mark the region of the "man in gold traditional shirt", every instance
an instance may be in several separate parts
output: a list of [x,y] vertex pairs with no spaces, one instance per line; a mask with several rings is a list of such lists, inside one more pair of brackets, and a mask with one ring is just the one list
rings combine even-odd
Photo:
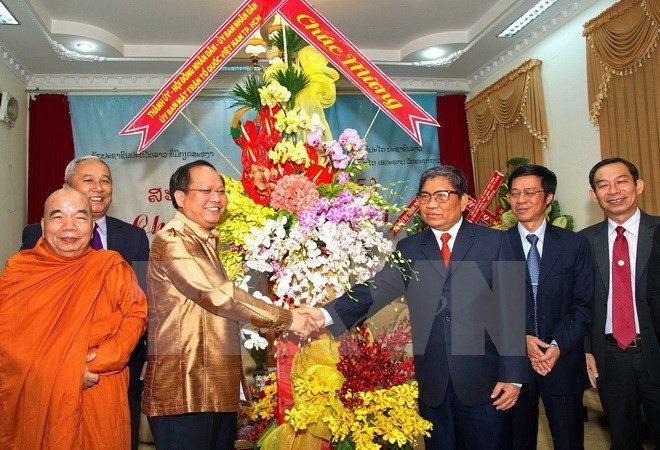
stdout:
[[115,251],[93,250],[89,245],[92,234],[92,212],[89,200],[75,189],[64,187],[47,198],[41,223],[43,234],[33,249],[23,250],[8,260],[0,280],[0,449],[106,449],[121,450],[130,448],[129,410],[126,399],[129,356],[146,327],[146,300],[129,265]]
[[171,177],[169,188],[177,214],[155,237],[151,248],[147,279],[150,314],[148,363],[143,398],[143,411],[148,416],[157,449],[234,449],[242,365],[239,321],[249,322],[258,327],[284,329],[305,333],[312,332],[316,325],[303,312],[286,310],[269,305],[234,286],[227,278],[223,267],[218,258],[216,226],[227,205],[224,180],[210,163],[200,160],[179,167]]

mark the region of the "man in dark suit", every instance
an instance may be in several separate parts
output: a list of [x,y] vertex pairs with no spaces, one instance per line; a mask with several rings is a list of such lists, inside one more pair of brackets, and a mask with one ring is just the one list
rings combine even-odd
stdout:
[[653,322],[656,335],[660,342],[660,227],[656,227],[653,239],[653,243],[648,268],[649,272],[647,294],[647,299]]
[[338,335],[369,317],[394,299],[405,296],[408,305],[412,330],[416,380],[420,383],[420,414],[434,425],[430,438],[425,439],[427,449],[509,449],[511,444],[512,409],[520,392],[520,385],[527,381],[527,366],[524,335],[524,264],[515,262],[507,234],[470,223],[461,217],[467,205],[467,180],[461,170],[448,166],[440,166],[426,170],[421,177],[418,195],[421,216],[430,228],[400,241],[397,247],[407,264],[396,267],[388,265],[367,283],[354,286],[350,292],[317,310],[314,318],[319,326],[328,326],[333,335]]
[[[583,340],[590,330],[593,316],[593,267],[588,240],[576,233],[554,226],[546,221],[545,211],[554,198],[557,182],[555,174],[544,166],[524,165],[511,172],[508,182],[510,205],[519,223],[507,230],[517,259],[529,262],[527,278],[527,315],[526,336],[530,378],[529,388],[523,391],[514,410],[513,449],[535,449],[537,445],[539,397],[543,401],[555,449],[583,449],[584,431],[582,416],[582,397],[589,384],[584,355]],[[538,255],[537,265],[531,259]]]
[[[133,267],[142,288],[146,291],[145,286],[146,262],[149,256],[149,243],[144,230],[115,218],[106,215],[112,201],[112,176],[109,168],[104,161],[94,156],[87,156],[73,160],[66,166],[64,180],[64,187],[69,186],[84,194],[89,200],[92,207],[93,219],[103,248],[116,251]],[[129,373],[130,373],[128,398],[131,415],[131,437],[132,449],[137,449],[140,414],[140,402],[143,384],[141,373],[146,360],[145,339],[141,339],[133,352],[129,361]],[[23,231],[21,250],[33,248],[42,234],[40,222],[26,226]]]
[[[660,222],[660,217],[651,216],[638,209],[637,198],[643,192],[644,184],[635,165],[621,158],[611,158],[598,162],[589,172],[590,194],[593,201],[597,202],[607,217],[605,221],[584,229],[581,233],[589,239],[595,267],[594,319],[590,335],[585,341],[587,367],[592,386],[597,387],[610,430],[612,449],[642,449],[644,432],[644,420],[656,446],[660,446],[660,345],[655,333],[646,296],[648,265],[654,230]],[[628,276],[620,276],[620,269],[626,269]]]

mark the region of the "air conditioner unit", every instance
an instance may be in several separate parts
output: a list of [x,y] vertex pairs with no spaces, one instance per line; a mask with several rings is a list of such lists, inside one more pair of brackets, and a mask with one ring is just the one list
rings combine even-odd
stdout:
[[6,123],[10,126],[14,126],[19,114],[19,108],[17,100],[13,97],[7,92],[2,92],[0,99],[0,120]]

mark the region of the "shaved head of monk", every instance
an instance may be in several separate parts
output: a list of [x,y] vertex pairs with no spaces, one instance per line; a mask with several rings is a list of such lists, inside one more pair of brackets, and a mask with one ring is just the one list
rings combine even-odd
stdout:
[[72,188],[66,187],[53,192],[46,200],[44,208],[44,214],[41,222],[44,238],[53,252],[60,256],[67,258],[73,258],[83,253],[89,246],[93,231],[93,219],[91,206],[86,196]]

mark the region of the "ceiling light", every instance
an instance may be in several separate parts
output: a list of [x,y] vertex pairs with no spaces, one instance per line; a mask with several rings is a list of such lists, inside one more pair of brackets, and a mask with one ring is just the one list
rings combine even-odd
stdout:
[[558,0],[541,0],[515,21],[510,26],[500,33],[497,37],[506,38],[513,36],[556,2]]
[[423,52],[423,58],[427,59],[428,60],[434,60],[439,58],[445,55],[446,51],[441,48],[437,47],[431,47]]
[[89,52],[95,49],[95,45],[89,42],[85,41],[76,44],[76,48],[81,51],[84,52]]
[[1,1],[0,2],[0,25],[18,25],[19,23],[16,19]]

